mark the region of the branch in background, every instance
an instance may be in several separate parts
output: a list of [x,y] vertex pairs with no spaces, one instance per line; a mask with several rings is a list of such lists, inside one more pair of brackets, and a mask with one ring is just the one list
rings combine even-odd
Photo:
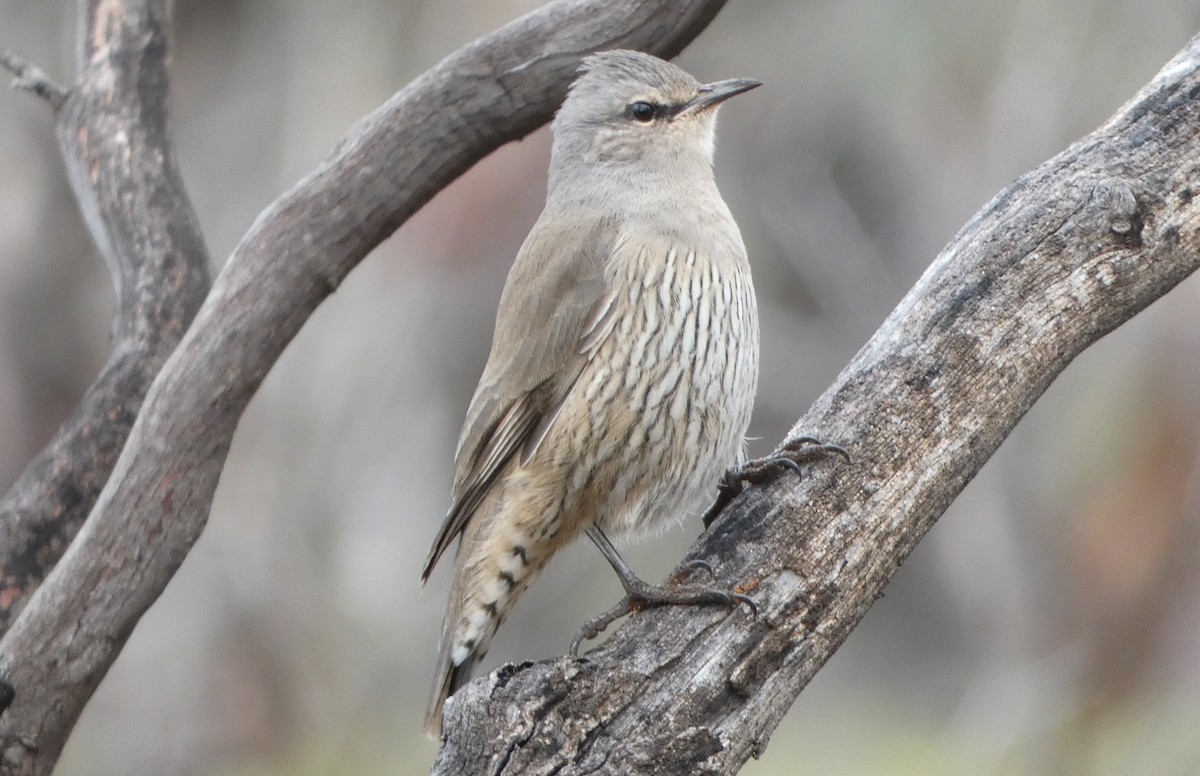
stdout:
[[14,76],[10,86],[16,90],[27,91],[46,100],[55,112],[61,107],[68,95],[67,91],[53,82],[46,73],[15,53],[7,52],[0,52],[0,66],[10,71]]
[[[0,721],[0,773],[49,773],[82,709],[141,616],[159,595],[204,527],[213,494],[237,421],[266,373],[312,311],[368,253],[435,194],[487,153],[545,123],[559,104],[581,56],[602,48],[631,47],[673,57],[716,16],[724,0],[560,0],[468,45],[430,70],[356,125],[319,167],[260,215],[233,254],[185,336],[153,382],[122,453],[87,522],[0,643],[0,664],[6,665],[17,697]],[[114,5],[103,14],[85,6],[86,20],[103,20],[115,36],[128,27],[121,15],[138,12],[138,5]],[[161,29],[131,43],[165,51]],[[136,67],[123,78],[143,78]]]
[[[185,192],[167,133],[167,21],[160,3],[130,3],[125,14],[104,16],[111,28],[98,28],[89,22],[81,38],[88,46],[78,54],[79,77],[69,91],[54,85],[44,73],[13,54],[0,55],[0,63],[15,74],[14,85],[44,97],[54,109],[58,139],[72,189],[94,241],[105,258],[119,300],[114,314],[112,349],[106,365],[45,449],[32,461],[0,503],[0,634],[4,633],[76,535],[112,471],[149,386],[199,308],[209,286],[208,259],[198,221]],[[103,16],[89,12],[89,21]]]
[[465,688],[446,705],[445,737],[434,774],[733,773],[759,752],[796,696],[857,624],[904,559],[1062,369],[1081,351],[1160,297],[1200,265],[1200,103],[1200,36],[1103,127],[1005,189],[960,231],[870,341],[790,433],[810,433],[848,448],[854,463],[812,466],[805,481],[785,477],[737,498],[691,552],[713,564],[719,583],[739,584],[759,602],[758,619],[743,610],[659,609],[639,614],[584,660],[568,659],[501,668]]

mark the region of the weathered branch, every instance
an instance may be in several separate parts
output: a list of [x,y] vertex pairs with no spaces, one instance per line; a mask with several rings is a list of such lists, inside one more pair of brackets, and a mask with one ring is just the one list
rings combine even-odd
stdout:
[[753,593],[762,613],[671,609],[640,613],[584,660],[568,659],[503,668],[469,685],[446,706],[446,736],[435,774],[731,773],[765,748],[769,736],[803,687],[847,636],[915,545],[1062,369],[1085,348],[1158,298],[1200,266],[1200,36],[1103,127],[1006,188],[961,230],[875,335],[793,430],[841,443],[855,456],[853,464],[819,464],[803,482],[788,476],[738,497],[692,550],[713,564],[720,579]]
[[11,72],[14,77],[10,84],[13,89],[27,91],[40,97],[48,102],[54,110],[59,109],[67,97],[67,91],[52,81],[46,73],[15,53],[7,52],[0,52],[0,65]]
[[127,3],[122,14],[98,14],[93,8],[109,3],[93,2],[81,35],[77,79],[68,92],[54,85],[44,73],[10,53],[0,58],[17,76],[16,85],[46,98],[54,108],[57,134],[71,185],[94,241],[106,260],[119,299],[113,321],[113,343],[108,362],[54,438],[29,465],[0,503],[0,635],[65,551],[89,513],[116,462],[148,388],[194,316],[209,287],[208,259],[197,219],[183,187],[168,136],[166,115],[168,23],[162,2]]
[[136,623],[165,586],[201,532],[237,421],[265,374],[317,304],[333,291],[355,264],[438,191],[489,151],[536,128],[551,117],[582,55],[598,49],[625,46],[673,57],[715,16],[724,0],[559,0],[471,44],[434,67],[357,125],[317,169],[260,215],[226,265],[192,325],[151,386],[126,445],[86,524],[0,643],[0,662],[8,667],[17,698],[0,720],[0,773],[49,773],[75,720]]

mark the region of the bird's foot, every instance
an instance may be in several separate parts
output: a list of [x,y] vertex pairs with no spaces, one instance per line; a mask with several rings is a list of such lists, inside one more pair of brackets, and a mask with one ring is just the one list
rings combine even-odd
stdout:
[[711,579],[715,578],[715,572],[710,563],[703,559],[699,558],[695,558],[683,562],[680,567],[681,571],[675,575],[675,579],[680,580],[684,579],[694,570],[698,570],[703,572]]
[[718,496],[702,517],[706,529],[727,505],[749,484],[760,484],[771,480],[785,471],[794,471],[797,475],[801,475],[801,465],[822,460],[831,456],[839,456],[847,462],[851,460],[847,451],[839,445],[826,443],[812,436],[802,436],[788,441],[772,455],[748,461],[740,466],[732,467],[725,472],[718,486]]
[[[576,658],[580,646],[584,641],[596,638],[601,633],[613,622],[633,612],[652,607],[672,605],[679,606],[714,605],[734,607],[744,603],[756,617],[758,613],[758,607],[751,598],[743,594],[700,585],[658,586],[651,585],[638,578],[623,580],[626,590],[626,596],[609,610],[585,622],[572,640],[570,647],[570,655]],[[687,562],[684,567],[706,570],[711,576],[713,569],[706,561],[695,560]]]

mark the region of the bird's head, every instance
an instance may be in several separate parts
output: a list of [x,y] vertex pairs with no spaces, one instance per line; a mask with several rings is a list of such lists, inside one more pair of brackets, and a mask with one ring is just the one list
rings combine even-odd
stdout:
[[614,50],[594,54],[585,58],[553,125],[555,165],[631,168],[646,171],[699,164],[711,168],[714,147],[716,108],[726,99],[761,85],[757,80],[733,79],[703,84],[676,65],[647,54],[628,50]]

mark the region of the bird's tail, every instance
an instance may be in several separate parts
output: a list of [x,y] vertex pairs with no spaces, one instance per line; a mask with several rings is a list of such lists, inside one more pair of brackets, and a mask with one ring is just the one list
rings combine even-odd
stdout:
[[425,733],[432,738],[440,738],[442,730],[442,715],[444,702],[468,681],[479,658],[473,650],[461,664],[455,665],[452,660],[451,653],[453,645],[453,625],[458,619],[457,591],[453,591],[444,616],[440,647],[440,652],[435,672],[435,680],[427,708],[424,729]]

